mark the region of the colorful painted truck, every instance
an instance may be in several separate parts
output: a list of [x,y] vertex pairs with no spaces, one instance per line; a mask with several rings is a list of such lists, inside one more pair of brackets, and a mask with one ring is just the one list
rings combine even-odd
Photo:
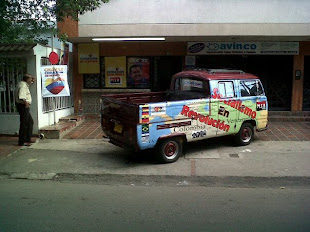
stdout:
[[238,70],[208,69],[210,70],[189,70],[180,72],[173,76],[171,83],[170,90],[166,92],[160,92],[117,94],[102,95],[101,123],[103,131],[109,138],[111,143],[126,148],[132,148],[136,150],[143,150],[153,148],[158,148],[156,154],[160,162],[167,163],[176,161],[182,153],[183,143],[227,135],[233,135],[238,145],[249,145],[253,139],[254,130],[258,131],[267,130],[268,103],[261,82],[257,76]]

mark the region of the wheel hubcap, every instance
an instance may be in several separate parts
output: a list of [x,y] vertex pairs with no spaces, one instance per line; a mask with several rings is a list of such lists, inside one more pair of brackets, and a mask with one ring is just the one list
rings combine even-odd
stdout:
[[252,136],[252,130],[249,128],[244,128],[242,132],[242,138],[243,142],[249,142],[251,140]]
[[167,143],[164,149],[165,157],[166,155],[167,159],[172,159],[176,157],[178,153],[178,144],[176,142],[172,141],[171,141]]

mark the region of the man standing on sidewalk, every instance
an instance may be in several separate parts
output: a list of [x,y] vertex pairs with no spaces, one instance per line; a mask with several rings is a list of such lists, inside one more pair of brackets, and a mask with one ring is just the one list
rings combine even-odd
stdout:
[[20,116],[19,140],[18,143],[19,146],[30,146],[31,144],[31,139],[33,128],[33,121],[32,117],[30,113],[30,107],[32,100],[30,92],[29,87],[30,84],[34,83],[35,79],[32,75],[28,74],[24,74],[23,79],[18,85],[16,96],[16,106]]

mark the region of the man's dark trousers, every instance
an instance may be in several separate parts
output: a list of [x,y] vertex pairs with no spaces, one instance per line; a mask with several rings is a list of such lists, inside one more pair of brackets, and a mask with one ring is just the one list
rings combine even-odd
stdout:
[[17,109],[20,115],[20,122],[19,135],[19,139],[18,144],[20,145],[24,145],[22,144],[27,143],[31,142],[31,138],[33,129],[33,119],[30,113],[30,108],[26,108],[25,105],[26,104],[22,104],[16,103]]

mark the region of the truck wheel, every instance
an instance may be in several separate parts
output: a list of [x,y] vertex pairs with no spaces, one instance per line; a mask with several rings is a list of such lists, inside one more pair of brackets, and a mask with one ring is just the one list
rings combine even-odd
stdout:
[[177,161],[181,154],[182,154],[183,146],[181,140],[178,138],[168,138],[166,139],[165,139],[160,142],[157,157],[159,162],[164,163],[171,163]]
[[239,145],[243,146],[247,145],[251,143],[254,137],[254,129],[252,124],[248,123],[244,123],[241,127],[239,131],[235,136],[235,142]]

